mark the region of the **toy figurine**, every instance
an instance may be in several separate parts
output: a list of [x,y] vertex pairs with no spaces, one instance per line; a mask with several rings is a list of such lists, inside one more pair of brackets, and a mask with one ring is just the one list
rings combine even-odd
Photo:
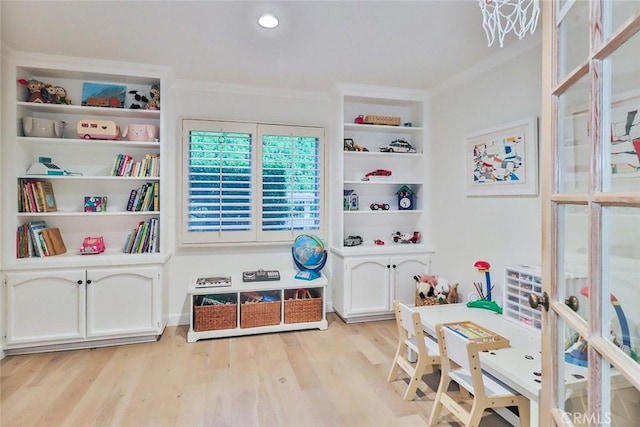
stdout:
[[151,98],[146,105],[145,108],[151,110],[160,110],[160,86],[156,84],[155,84],[151,86],[150,93],[150,98]]
[[46,99],[43,92],[46,92],[45,84],[38,80],[33,79],[27,80],[23,79],[19,79],[18,83],[28,88],[30,95],[26,102],[42,103],[46,103]]
[[66,89],[60,86],[56,86],[55,89],[56,96],[57,100],[57,103],[62,104],[71,105],[72,103],[71,99],[67,94]]

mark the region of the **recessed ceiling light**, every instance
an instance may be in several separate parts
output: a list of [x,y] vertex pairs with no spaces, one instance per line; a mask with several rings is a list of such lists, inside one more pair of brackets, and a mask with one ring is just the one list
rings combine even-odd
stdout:
[[279,24],[278,20],[273,14],[267,13],[259,17],[258,22],[259,25],[264,28],[269,28],[269,29],[277,27]]

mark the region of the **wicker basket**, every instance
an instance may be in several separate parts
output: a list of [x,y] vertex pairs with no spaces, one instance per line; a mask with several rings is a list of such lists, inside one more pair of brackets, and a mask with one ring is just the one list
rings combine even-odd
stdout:
[[401,121],[400,117],[387,116],[371,115],[367,115],[364,119],[364,123],[368,124],[385,125],[395,126],[399,126]]
[[446,300],[439,303],[436,297],[425,297],[424,299],[420,297],[419,292],[420,291],[416,290],[415,297],[415,305],[418,306],[426,306],[442,304],[446,304]]
[[316,297],[312,296],[308,291],[300,298],[296,298],[299,294],[296,293],[289,298],[285,299],[284,304],[284,324],[311,322],[320,321],[322,318],[323,300],[321,296]]
[[248,328],[281,324],[280,323],[281,315],[281,301],[277,301],[273,302],[243,303],[240,308],[240,328]]
[[237,324],[237,304],[228,304],[224,305],[214,305],[194,306],[194,331],[198,332],[203,331],[230,329],[236,328]]

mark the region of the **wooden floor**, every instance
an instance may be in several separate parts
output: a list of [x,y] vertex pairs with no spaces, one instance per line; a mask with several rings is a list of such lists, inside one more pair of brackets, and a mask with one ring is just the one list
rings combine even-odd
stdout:
[[[438,380],[438,373],[425,376],[424,380],[433,386],[410,402],[403,402],[402,397],[406,381],[386,382],[396,343],[396,327],[393,321],[346,324],[330,313],[328,330],[278,333],[235,338],[205,340],[190,344],[186,342],[187,326],[167,328],[159,342],[93,349],[6,357],[0,362],[1,378],[0,427],[55,426],[236,426],[240,427],[263,426],[374,426],[424,426],[429,416]],[[507,426],[498,416],[487,413],[481,426]],[[456,426],[451,415],[447,413],[440,426]]]

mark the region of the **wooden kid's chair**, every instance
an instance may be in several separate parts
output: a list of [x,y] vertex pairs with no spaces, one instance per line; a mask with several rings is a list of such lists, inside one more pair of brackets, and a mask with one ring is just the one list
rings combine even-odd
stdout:
[[[397,349],[387,381],[393,381],[398,379],[398,367],[408,374],[411,378],[403,398],[405,400],[413,400],[418,384],[424,374],[432,372],[432,366],[440,364],[440,356],[437,344],[433,339],[426,337],[421,324],[420,314],[416,312],[412,312],[407,306],[397,301],[394,301],[395,314],[399,337]],[[413,351],[417,356],[417,361],[412,363],[409,359],[409,349]]]
[[[485,409],[517,406],[520,420],[520,427],[529,427],[530,421],[530,403],[528,399],[482,371],[479,358],[477,344],[468,340],[463,336],[449,328],[440,324],[436,328],[441,357],[441,378],[429,424],[431,426],[439,419],[442,406],[446,408],[467,427],[478,427]],[[460,390],[463,397],[469,397],[469,392],[473,400],[471,410],[467,411],[446,392],[451,381],[455,382],[460,386]],[[453,361],[457,366],[451,366]]]

